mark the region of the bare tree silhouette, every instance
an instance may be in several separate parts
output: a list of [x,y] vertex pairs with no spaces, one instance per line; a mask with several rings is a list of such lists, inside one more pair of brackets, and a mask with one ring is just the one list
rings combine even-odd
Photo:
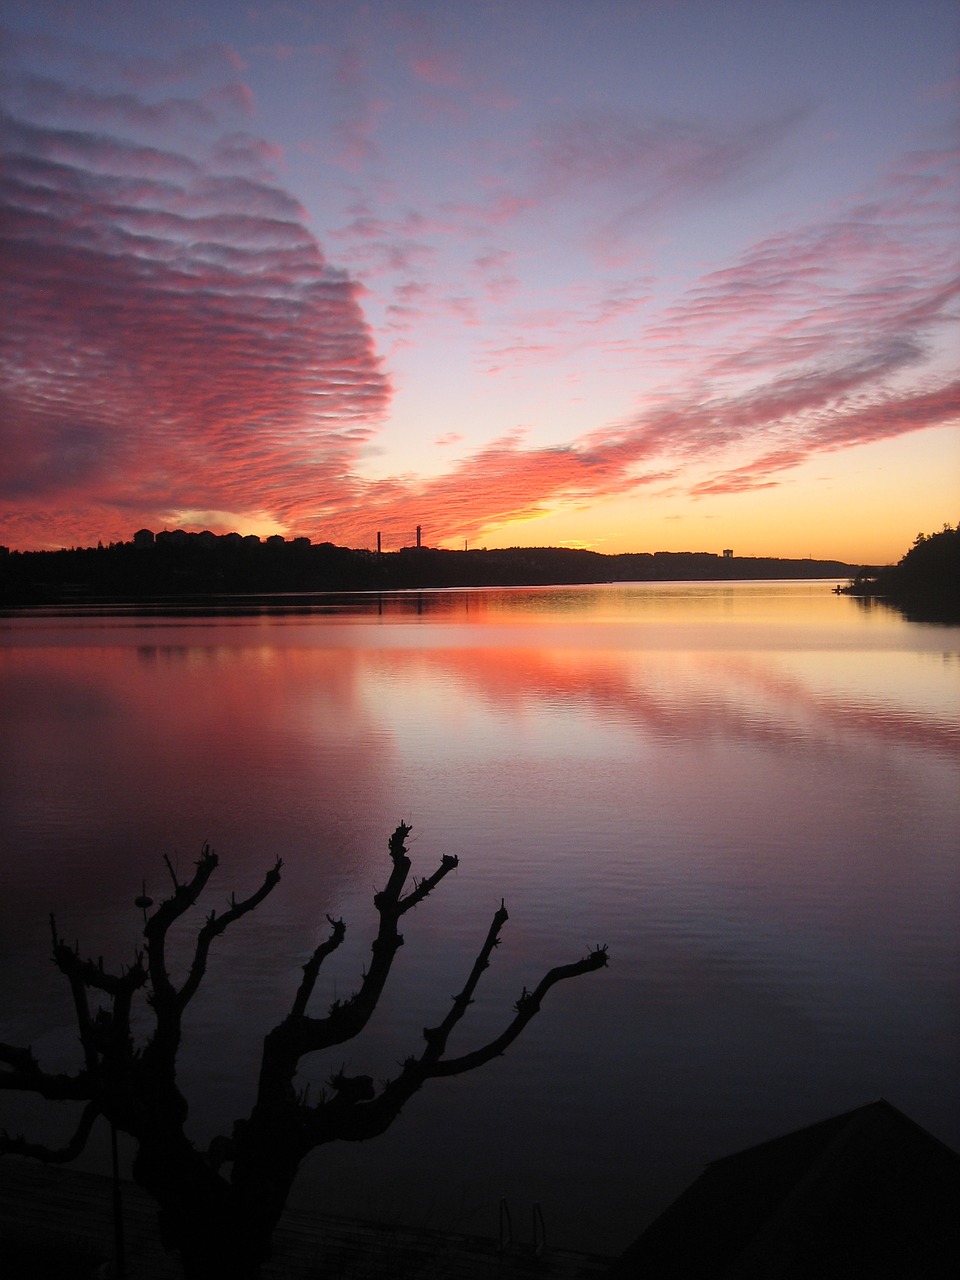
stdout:
[[[412,828],[401,822],[388,841],[392,867],[386,887],[373,897],[380,924],[359,987],[349,999],[336,1001],[323,1017],[310,1016],[307,1009],[323,962],[345,939],[345,924],[328,916],[329,934],[308,959],[288,1013],[264,1038],[256,1100],[248,1118],[234,1122],[232,1134],[215,1137],[207,1150],[199,1150],[185,1133],[188,1107],[175,1079],[184,1012],[202,982],[212,941],[266,898],[281,879],[279,859],[256,891],[218,916],[212,909],[196,936],[191,963],[180,987],[172,981],[165,954],[170,928],[195,904],[218,865],[217,855],[205,844],[191,879],[183,883],[165,857],[174,890],[155,907],[145,896],[136,902],[144,911],[144,947],[130,967],[114,975],[64,942],[51,916],[54,961],[70,985],[84,1062],[72,1075],[44,1072],[30,1048],[0,1044],[0,1087],[84,1104],[77,1131],[60,1150],[3,1132],[0,1149],[50,1162],[68,1162],[81,1152],[98,1116],[136,1140],[133,1178],[156,1198],[164,1246],[179,1252],[185,1275],[210,1280],[254,1280],[270,1252],[270,1241],[303,1157],[326,1142],[365,1140],[384,1132],[426,1080],[471,1072],[504,1052],[539,1011],[543,997],[557,983],[606,966],[607,948],[599,945],[578,961],[550,969],[532,991],[524,989],[503,1032],[479,1048],[457,1057],[445,1057],[449,1036],[466,1012],[508,917],[501,902],[464,986],[440,1025],[423,1030],[424,1048],[404,1061],[396,1076],[377,1087],[371,1077],[334,1074],[320,1100],[311,1103],[295,1083],[298,1065],[306,1055],[333,1048],[357,1037],[374,1013],[403,938],[397,927],[402,917],[422,901],[459,862],[456,856],[444,855],[437,870],[405,891],[411,868],[405,842]],[[152,1013],[152,1031],[142,1047],[136,1046],[130,1019],[137,994],[142,992]]]

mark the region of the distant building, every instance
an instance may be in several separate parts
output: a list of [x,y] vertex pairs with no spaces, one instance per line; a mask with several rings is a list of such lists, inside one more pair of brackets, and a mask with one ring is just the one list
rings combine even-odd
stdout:
[[722,554],[723,558],[733,558],[733,549],[723,549]]
[[148,529],[144,528],[135,532],[133,536],[133,545],[138,548],[151,547],[155,544],[155,537],[153,532]]

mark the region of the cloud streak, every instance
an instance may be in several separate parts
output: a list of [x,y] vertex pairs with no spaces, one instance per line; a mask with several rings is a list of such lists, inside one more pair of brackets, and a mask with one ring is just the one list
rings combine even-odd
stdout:
[[[253,177],[100,129],[37,125],[4,114],[0,121],[4,157],[2,273],[6,316],[0,344],[5,412],[0,427],[0,495],[13,506],[87,505],[86,524],[116,505],[159,524],[180,510],[198,508],[267,513],[279,522],[302,520],[325,486],[340,484],[389,403],[389,388],[361,309],[362,288],[344,271],[331,267],[303,223],[303,209],[286,192]],[[99,120],[141,123],[132,96],[102,98],[43,84],[50,113],[82,107]],[[217,155],[260,165],[260,149],[239,133],[216,139]]]
[[[420,494],[443,536],[481,536],[499,522],[530,519],[555,505],[627,497],[677,476],[683,464],[695,459],[712,473],[685,486],[693,499],[779,485],[791,470],[816,456],[957,422],[960,417],[960,380],[952,376],[955,361],[930,369],[929,357],[938,340],[954,332],[960,273],[956,255],[932,234],[950,214],[943,198],[958,159],[953,151],[905,157],[869,206],[858,203],[837,220],[801,226],[750,247],[735,264],[703,277],[644,335],[655,353],[678,352],[679,383],[695,383],[692,392],[670,391],[634,419],[595,432],[563,448],[527,451],[518,437],[502,441],[463,463],[457,476],[433,483]],[[529,340],[514,348],[515,357],[530,352]],[[746,452],[748,458],[730,467],[729,456]]]

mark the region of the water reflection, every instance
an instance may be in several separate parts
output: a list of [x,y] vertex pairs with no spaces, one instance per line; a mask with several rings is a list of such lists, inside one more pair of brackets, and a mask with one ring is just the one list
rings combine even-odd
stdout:
[[405,617],[412,615],[436,618],[473,616],[480,621],[494,614],[521,617],[533,614],[559,619],[572,614],[580,620],[601,617],[738,614],[755,617],[773,611],[781,620],[786,610],[796,618],[808,618],[812,602],[819,602],[830,615],[835,626],[852,616],[852,609],[876,608],[879,602],[846,596],[852,608],[842,611],[830,600],[823,581],[733,582],[621,583],[573,586],[458,588],[380,592],[351,592],[277,593],[266,595],[227,595],[118,604],[76,605],[61,604],[27,610],[7,609],[0,612],[0,617],[41,626],[53,619],[133,621],[138,627],[175,618],[212,624],[213,620],[270,618]]
[[[613,966],[584,992],[571,990],[488,1079],[456,1083],[412,1103],[396,1134],[317,1166],[303,1191],[347,1212],[383,1212],[495,1232],[482,1215],[507,1191],[514,1203],[544,1202],[552,1238],[595,1249],[623,1242],[710,1158],[883,1094],[950,1143],[960,1142],[956,1102],[960,797],[960,631],[911,625],[890,610],[865,612],[825,584],[437,592],[349,602],[259,604],[240,614],[6,618],[0,625],[0,743],[3,898],[0,902],[0,1037],[70,1048],[69,1009],[58,1029],[50,1010],[67,1009],[47,961],[46,911],[114,962],[126,959],[138,922],[129,904],[166,852],[188,864],[206,839],[222,854],[225,891],[254,883],[278,853],[285,859],[285,879],[251,925],[261,949],[252,955],[232,940],[217,957],[221,989],[205,1006],[188,1072],[201,1119],[244,1110],[258,1022],[269,1026],[329,910],[354,931],[326,997],[349,991],[368,942],[369,895],[382,881],[384,836],[402,816],[414,823],[413,857],[458,853],[461,868],[410,925],[395,989],[353,1070],[388,1069],[435,1016],[504,894],[512,917],[475,1012],[477,1036],[498,1023],[535,967],[597,942],[610,943]],[[235,1045],[236,1072],[224,1078],[222,1044]]]

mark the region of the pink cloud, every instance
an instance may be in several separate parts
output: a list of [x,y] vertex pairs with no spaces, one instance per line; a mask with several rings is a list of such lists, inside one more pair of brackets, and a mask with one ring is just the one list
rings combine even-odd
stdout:
[[210,151],[210,162],[219,169],[226,169],[234,173],[246,173],[264,182],[272,182],[277,174],[286,166],[283,149],[243,130],[219,135]]
[[[418,293],[422,304],[428,294],[436,295],[436,285],[428,283],[437,255],[437,246],[430,237],[443,230],[436,224],[431,224],[423,214],[415,210],[407,210],[393,217],[377,214],[365,200],[357,200],[350,208],[351,220],[331,233],[331,239],[337,242],[355,270],[366,280],[401,277],[392,287],[399,306],[409,309],[413,293]],[[420,305],[415,314],[423,313]]]
[[302,520],[330,487],[341,487],[388,401],[389,390],[359,305],[360,286],[345,273],[330,266],[300,219],[302,210],[285,192],[241,175],[210,174],[187,156],[81,130],[46,129],[6,119],[3,264],[7,311],[18,323],[4,326],[0,483],[11,522],[21,504],[35,511],[56,506],[100,512],[106,535],[128,511],[160,522],[163,513],[188,508],[270,512],[280,522]]
[[21,111],[35,119],[84,119],[90,127],[94,125],[156,130],[183,127],[210,126],[215,120],[214,107],[217,103],[208,103],[196,98],[168,98],[147,102],[131,92],[117,93],[102,93],[47,77],[25,76],[17,82],[15,91],[11,96]]
[[411,70],[417,80],[434,88],[460,88],[465,85],[466,79],[462,65],[459,60],[448,53],[433,52],[416,57],[411,61]]
[[[433,541],[476,540],[501,524],[531,519],[556,506],[574,507],[631,495],[669,481],[694,498],[776,486],[795,467],[814,456],[956,421],[960,415],[960,383],[954,381],[921,393],[875,393],[867,370],[841,370],[835,379],[812,377],[706,403],[677,395],[672,405],[653,406],[641,419],[597,430],[573,445],[528,449],[521,433],[512,433],[462,460],[449,474],[422,483],[401,477],[369,487],[362,518],[345,509],[330,515],[347,536],[369,544],[370,528],[380,528],[402,544],[407,526],[423,523]],[[683,464],[692,457],[715,466],[714,476],[691,487],[683,487]],[[754,444],[756,458],[733,469],[722,466],[727,449]],[[849,401],[848,390],[863,385],[862,402]]]
[[[82,40],[46,31],[26,33],[0,23],[0,56],[11,69],[32,65],[42,65],[55,68],[57,75],[88,84],[120,83],[137,92],[144,93],[172,85],[180,85],[212,77],[218,81],[232,77],[245,69],[245,63],[237,51],[224,43],[189,44],[166,54],[127,54],[96,49]],[[158,10],[154,23],[155,29],[165,26],[162,15]]]
[[955,242],[943,234],[955,227],[957,210],[952,194],[960,177],[960,156],[955,150],[907,155],[869,200],[854,201],[823,221],[772,236],[749,248],[732,266],[707,274],[647,335],[667,343],[688,344],[702,336],[735,335],[736,350],[751,352],[751,368],[758,368],[758,355],[776,367],[791,359],[791,347],[799,347],[800,359],[830,353],[842,335],[844,345],[868,343],[879,333],[915,332],[950,321],[948,306],[960,268]]
[[360,46],[351,44],[332,51],[321,49],[322,54],[329,54],[333,64],[329,74],[328,89],[334,109],[332,132],[333,145],[327,154],[330,162],[356,173],[380,159],[380,150],[376,137],[379,122],[388,108],[387,102],[374,90],[365,53]]
[[[115,66],[121,78],[137,91],[144,91],[166,84],[181,84],[210,76],[242,72],[248,66],[236,48],[220,43],[211,43],[206,45],[192,45],[179,48],[166,55],[119,55],[113,60],[105,57],[103,71],[112,73]],[[87,57],[80,71],[88,71],[91,63]]]
[[620,269],[623,244],[650,220],[725,191],[735,191],[744,179],[751,180],[801,122],[804,113],[796,110],[734,127],[707,122],[675,119],[647,120],[623,113],[597,111],[546,122],[539,131],[511,144],[498,141],[479,144],[473,157],[475,189],[461,199],[442,201],[426,226],[461,239],[494,239],[500,230],[564,209],[577,211],[584,244]]
[[554,503],[576,504],[629,492],[666,478],[667,473],[659,469],[641,477],[631,473],[630,466],[654,450],[638,436],[598,438],[581,446],[524,449],[522,433],[514,432],[491,443],[456,465],[448,474],[425,481],[397,478],[366,486],[362,512],[342,508],[329,514],[333,524],[359,545],[369,545],[371,529],[380,529],[395,543],[402,543],[417,522],[429,529],[431,539],[439,542],[467,538],[473,541],[498,524],[532,518],[543,513]]
[[500,249],[488,248],[474,258],[473,266],[478,275],[486,300],[497,306],[506,304],[516,296],[521,287],[521,281],[515,270],[516,253]]
[[643,118],[631,114],[597,110],[546,123],[532,145],[527,164],[526,192],[538,206],[592,190],[604,193],[603,205],[614,210],[597,218],[590,235],[593,250],[612,265],[622,265],[622,242],[652,220],[698,201],[736,192],[746,180],[752,181],[804,119],[804,110],[796,109],[735,125],[692,118]]

